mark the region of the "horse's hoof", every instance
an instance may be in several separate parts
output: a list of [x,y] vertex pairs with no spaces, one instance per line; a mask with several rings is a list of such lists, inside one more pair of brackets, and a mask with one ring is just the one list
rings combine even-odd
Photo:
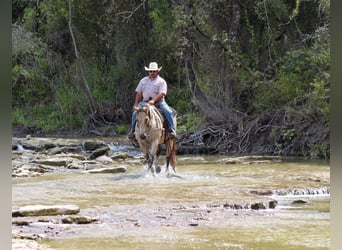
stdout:
[[155,169],[156,173],[160,173],[161,171],[161,167],[160,166],[156,166]]

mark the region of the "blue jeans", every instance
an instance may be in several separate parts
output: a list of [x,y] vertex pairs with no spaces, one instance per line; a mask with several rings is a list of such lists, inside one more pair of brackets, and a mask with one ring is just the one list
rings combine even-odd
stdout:
[[[173,112],[169,105],[166,102],[164,98],[162,99],[156,103],[160,108],[161,111],[163,115],[167,121],[171,129],[175,131],[175,127],[173,119]],[[132,132],[136,131],[135,130],[136,116],[136,112],[135,110],[132,114]],[[140,107],[148,101],[144,100],[137,105]]]

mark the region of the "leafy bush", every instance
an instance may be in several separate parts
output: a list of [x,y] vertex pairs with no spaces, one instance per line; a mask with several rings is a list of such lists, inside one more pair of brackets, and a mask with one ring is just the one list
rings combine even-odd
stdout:
[[40,105],[42,106],[37,106],[33,108],[24,109],[16,108],[12,111],[12,119],[13,125],[20,125],[27,128],[32,128],[40,130],[44,132],[50,132],[58,130],[62,130],[65,129],[63,119],[59,119],[61,118],[58,111],[55,106],[51,105]]

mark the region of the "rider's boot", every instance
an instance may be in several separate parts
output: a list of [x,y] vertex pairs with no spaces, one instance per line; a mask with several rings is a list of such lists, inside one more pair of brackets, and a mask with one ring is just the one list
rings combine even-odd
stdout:
[[173,127],[173,129],[171,129],[170,134],[171,135],[169,135],[171,139],[172,139],[176,138],[177,134],[176,135],[176,131]]

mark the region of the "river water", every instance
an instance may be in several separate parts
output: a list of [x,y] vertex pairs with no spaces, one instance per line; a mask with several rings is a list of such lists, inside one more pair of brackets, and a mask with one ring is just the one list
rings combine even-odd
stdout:
[[[44,223],[37,221],[20,230],[45,234],[42,242],[55,249],[71,250],[144,249],[288,249],[298,250],[330,249],[330,195],[321,191],[330,187],[330,170],[328,161],[311,161],[295,159],[278,162],[254,164],[229,164],[219,163],[220,156],[178,156],[177,176],[168,177],[162,172],[157,177],[146,173],[140,162],[128,164],[128,172],[120,174],[86,174],[78,172],[52,173],[38,177],[13,179],[12,202],[14,209],[22,206],[40,204],[44,205],[73,204],[78,205],[81,210],[80,214],[96,218],[97,222],[90,224],[80,224]],[[256,209],[232,209],[229,204],[244,204],[269,201],[275,199],[278,203],[276,208]]]

